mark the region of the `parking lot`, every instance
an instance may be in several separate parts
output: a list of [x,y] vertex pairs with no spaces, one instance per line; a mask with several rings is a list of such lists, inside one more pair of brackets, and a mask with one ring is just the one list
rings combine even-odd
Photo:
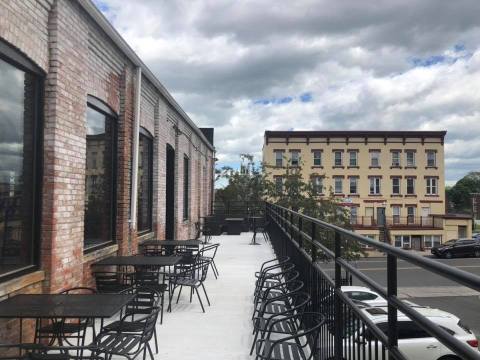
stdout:
[[[398,264],[398,277],[399,295],[404,298],[421,305],[429,306],[445,310],[458,316],[474,331],[477,336],[480,336],[480,293],[467,288],[449,280],[404,261],[399,259]],[[355,266],[360,270],[380,284],[385,287],[387,283],[386,262],[386,258],[366,258],[355,262]],[[432,257],[435,261],[439,261],[480,276],[480,258],[437,259]],[[332,268],[333,264],[329,263],[324,265],[328,268]],[[363,285],[361,282],[353,280],[355,285]]]

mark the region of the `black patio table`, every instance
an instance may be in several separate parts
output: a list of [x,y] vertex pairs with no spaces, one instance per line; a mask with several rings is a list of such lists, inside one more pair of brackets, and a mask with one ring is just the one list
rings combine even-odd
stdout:
[[22,343],[23,325],[23,319],[28,318],[36,319],[55,318],[79,318],[102,319],[112,317],[134,298],[135,294],[19,294],[0,302],[0,318],[19,318],[20,322],[19,335],[20,339],[19,343]]
[[189,239],[191,240],[161,240],[153,239],[149,240],[146,240],[139,245],[144,246],[170,246],[174,247],[181,246],[199,246],[203,243],[202,242],[201,240]]
[[136,255],[132,256],[112,256],[101,260],[91,265],[94,266],[114,266],[112,265],[121,266],[148,266],[167,267],[176,265],[182,261],[182,256],[151,256]]

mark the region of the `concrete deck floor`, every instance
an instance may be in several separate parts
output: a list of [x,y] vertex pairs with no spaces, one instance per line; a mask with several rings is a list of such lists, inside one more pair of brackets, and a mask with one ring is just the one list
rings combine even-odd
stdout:
[[[159,343],[159,353],[155,355],[155,359],[168,360],[240,360],[251,359],[249,351],[253,338],[251,334],[252,329],[251,316],[253,307],[252,302],[252,296],[255,281],[254,274],[259,268],[261,263],[273,257],[273,252],[269,244],[265,243],[261,235],[257,237],[258,246],[249,245],[252,234],[243,232],[240,236],[226,235],[213,237],[211,243],[221,243],[215,259],[220,274],[219,279],[215,279],[212,272],[208,273],[208,278],[205,284],[211,303],[210,307],[204,302],[206,313],[202,313],[201,307],[196,296],[189,304],[189,292],[186,288],[182,293],[179,303],[172,305],[172,313],[165,312],[163,325],[158,324],[157,328]],[[202,293],[202,302],[205,297]],[[154,350],[152,338],[152,349]]]

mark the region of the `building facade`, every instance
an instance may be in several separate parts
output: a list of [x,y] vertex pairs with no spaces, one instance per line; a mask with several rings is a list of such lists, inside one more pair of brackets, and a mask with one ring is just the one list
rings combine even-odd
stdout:
[[269,175],[280,190],[285,166],[300,166],[304,180],[311,181],[320,197],[333,193],[342,205],[349,208],[351,223],[354,229],[361,234],[379,240],[383,240],[381,230],[386,225],[389,231],[392,244],[401,247],[422,250],[450,239],[471,236],[471,218],[463,216],[445,215],[444,140],[446,132],[418,131],[265,131],[262,161],[269,167]]
[[[5,0],[0,3],[0,202],[0,299],[20,293],[54,293],[70,287],[93,285],[91,263],[113,254],[135,254],[139,243],[148,238],[169,238],[186,239],[195,237],[198,218],[210,213],[213,199],[214,158],[213,129],[199,129],[160,82],[143,63],[90,0]],[[0,342],[18,341],[18,320],[0,320]],[[31,341],[31,332],[25,331],[24,341]]]

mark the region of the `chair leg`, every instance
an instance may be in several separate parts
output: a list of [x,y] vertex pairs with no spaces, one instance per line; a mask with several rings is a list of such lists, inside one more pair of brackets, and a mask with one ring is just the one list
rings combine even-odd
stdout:
[[164,306],[164,299],[165,293],[163,290],[161,297],[161,305],[160,324],[163,324],[163,320]]
[[257,339],[258,339],[259,331],[256,331],[255,334],[253,342],[251,347],[250,354],[251,355],[252,355],[254,350]]
[[155,360],[154,359],[153,353],[149,344],[147,343],[146,347],[147,347],[149,353],[151,358],[151,360]]
[[193,288],[192,286],[190,289],[190,303],[192,303]]
[[157,355],[159,351],[158,348],[158,342],[156,328],[154,328],[154,339],[155,345],[156,353]]
[[205,288],[203,283],[203,281],[201,285],[202,287],[204,292],[209,306],[210,306],[210,302]]
[[215,279],[218,279],[216,272],[212,264],[214,263],[210,263],[210,265],[209,265],[212,270],[212,271],[214,275]]
[[205,313],[204,307],[199,293],[197,288],[194,288],[200,303],[203,313]]
[[169,295],[169,305],[167,310],[171,312],[171,306],[174,294],[175,287],[173,286],[172,285],[172,289]]
[[143,352],[143,360],[147,360],[146,359],[147,346],[145,344]]
[[181,285],[180,288],[177,298],[176,302],[178,305],[179,298],[181,294],[183,287],[183,285]]
[[213,259],[212,260],[212,264],[214,269],[217,274],[218,276],[219,274],[218,268],[217,268],[215,263]]

